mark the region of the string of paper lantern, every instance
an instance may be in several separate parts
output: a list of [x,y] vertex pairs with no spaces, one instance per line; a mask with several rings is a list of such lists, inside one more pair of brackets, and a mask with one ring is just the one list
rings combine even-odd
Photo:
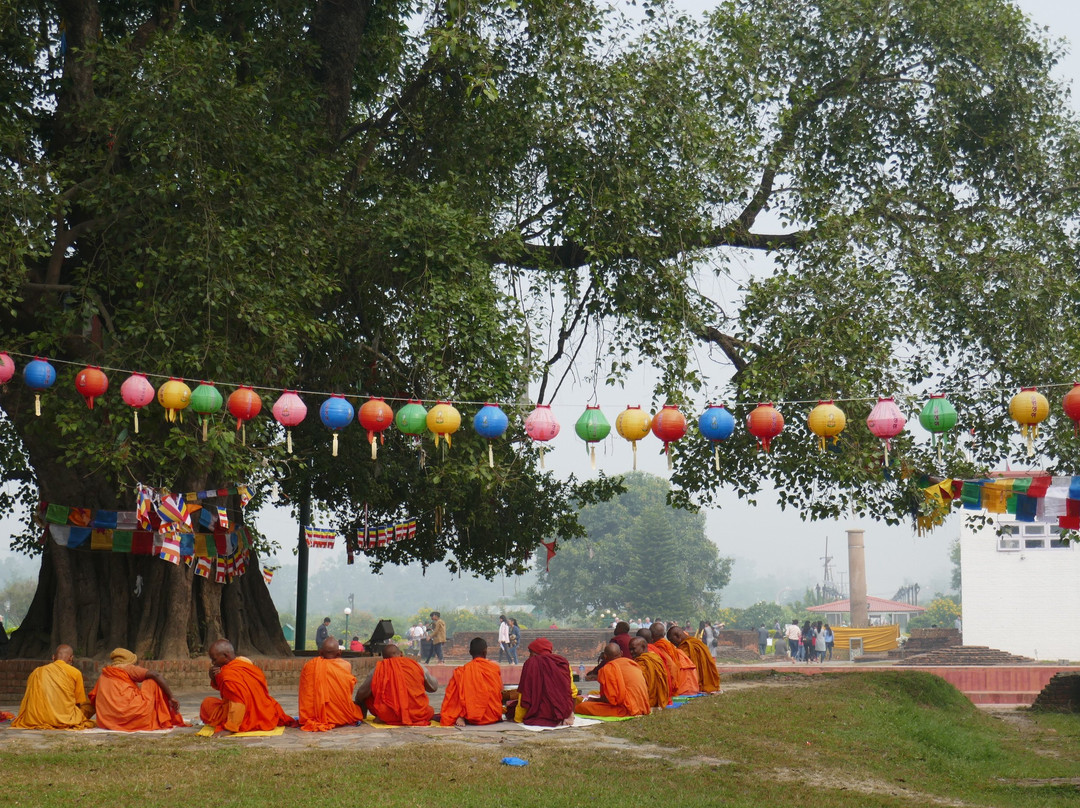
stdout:
[[[333,455],[337,456],[339,434],[356,415],[367,432],[373,459],[377,459],[377,444],[385,441],[383,433],[392,423],[418,444],[425,429],[450,446],[453,434],[461,427],[461,414],[449,400],[437,400],[429,411],[421,399],[388,399],[406,402],[395,412],[385,399],[372,397],[357,412],[344,393],[333,393],[322,404],[319,418],[333,433]],[[155,391],[147,373],[85,365],[76,374],[74,386],[90,408],[110,388],[106,371],[131,373],[119,389],[122,400],[133,409],[135,432],[139,431],[139,411],[156,397],[170,422],[183,421],[183,410],[189,407],[201,417],[205,441],[208,419],[222,408],[223,398],[213,382],[200,382],[193,393],[184,377],[158,376],[167,380]],[[225,403],[245,443],[245,424],[259,415],[263,402],[257,390],[280,392],[271,414],[286,429],[287,451],[292,452],[291,428],[304,421],[308,410],[300,395],[309,391],[227,384],[235,388]],[[667,404],[654,417],[639,406],[628,406],[615,421],[616,433],[631,443],[637,468],[637,443],[651,432],[663,441],[670,468],[670,445],[685,435],[688,421],[675,405]],[[57,375],[53,363],[77,366],[81,363],[0,351],[0,385],[13,380],[17,366],[12,356],[29,358],[23,372],[24,381],[35,393],[35,415],[41,415],[41,394],[55,383]],[[1030,457],[1033,453],[1039,425],[1049,416],[1050,404],[1035,387],[1025,387],[1010,400],[1009,415],[1018,422]],[[836,403],[876,401],[867,397],[817,401],[808,416],[807,423],[823,450],[830,439],[835,444],[846,425],[846,415]],[[945,394],[932,394],[919,413],[920,424],[932,434],[932,444],[940,456],[959,417]],[[866,422],[870,432],[883,441],[885,466],[892,440],[902,433],[907,423],[894,398],[878,398]],[[778,408],[772,403],[758,404],[748,415],[746,425],[765,453],[786,426]],[[725,405],[709,405],[698,420],[699,431],[714,445],[714,463],[719,471],[719,443],[734,434],[734,417]],[[559,434],[560,426],[550,404],[539,404],[525,419],[525,432],[540,445],[540,464],[543,469],[546,444]],[[494,466],[491,442],[505,434],[510,420],[498,403],[485,402],[472,422],[477,434],[489,440],[489,465]],[[576,422],[575,431],[586,444],[595,469],[595,444],[610,435],[611,426],[598,406],[589,405]],[[1062,400],[1062,411],[1080,428],[1080,383],[1042,385],[1046,388],[1070,387]],[[781,401],[785,407],[813,403],[806,401]],[[456,401],[463,406],[480,402]],[[728,406],[743,406],[738,402],[728,402]]]

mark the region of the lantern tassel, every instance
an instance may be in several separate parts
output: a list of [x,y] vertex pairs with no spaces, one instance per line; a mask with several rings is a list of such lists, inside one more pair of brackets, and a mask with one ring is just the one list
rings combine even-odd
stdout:
[[240,427],[242,441],[242,445],[246,446],[246,424],[241,421],[241,429]]
[[826,438],[823,436],[819,436],[819,452],[825,452],[827,447],[826,444]]
[[208,439],[208,420],[204,415],[202,418],[202,437],[204,444]]
[[632,440],[633,464],[632,468],[635,470],[637,469],[637,442]]
[[35,416],[40,417],[41,415],[41,408],[40,395],[35,393]]
[[890,441],[887,439],[883,441],[884,447],[884,452],[883,467],[888,467],[888,456],[890,445]]
[[294,449],[292,449],[291,430],[290,429],[287,429],[287,451],[290,455]]
[[595,444],[590,444],[590,453],[591,469],[596,470],[597,466]]
[[134,430],[135,434],[139,434],[139,421],[138,410],[134,410]]
[[488,447],[489,467],[494,469],[493,450],[492,445],[489,440]]
[[672,464],[672,460],[670,450],[670,443],[665,443],[665,452],[667,456],[667,468],[669,471],[673,468]]
[[544,458],[545,450],[543,446],[539,447],[540,459],[540,468],[545,470],[545,463]]
[[719,452],[719,444],[714,442],[714,463],[715,469],[718,473],[720,471]]
[[332,456],[337,458],[338,454],[338,433],[334,431],[332,442]]
[[372,435],[370,439],[371,449],[371,458],[373,461],[377,460],[377,442]]

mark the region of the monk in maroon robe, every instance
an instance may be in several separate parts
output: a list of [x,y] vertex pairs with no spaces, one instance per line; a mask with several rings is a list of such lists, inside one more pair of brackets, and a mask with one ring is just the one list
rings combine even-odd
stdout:
[[523,662],[518,687],[521,705],[524,710],[523,724],[542,726],[569,725],[573,723],[574,702],[571,691],[571,675],[568,661],[562,656],[554,654],[552,642],[545,638],[539,638],[528,645],[529,657]]

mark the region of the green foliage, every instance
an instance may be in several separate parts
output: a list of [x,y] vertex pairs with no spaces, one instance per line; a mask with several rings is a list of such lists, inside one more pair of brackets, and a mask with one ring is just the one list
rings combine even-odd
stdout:
[[29,608],[37,586],[37,581],[32,579],[18,579],[14,580],[8,580],[0,591],[0,614],[3,618],[5,628],[10,631],[18,627]]
[[587,540],[564,545],[550,564],[550,571],[540,571],[538,584],[529,591],[529,599],[546,614],[558,617],[584,612],[613,611],[624,619],[647,616],[681,621],[711,615],[716,606],[718,592],[730,581],[731,559],[719,558],[717,547],[705,537],[703,515],[671,508],[666,501],[671,487],[662,478],[635,472],[623,478],[626,491],[613,500],[583,508],[579,517],[587,533]]
[[920,628],[929,628],[933,626],[940,628],[953,628],[955,620],[962,617],[962,610],[958,596],[938,596],[927,605],[926,611],[911,618],[907,625],[908,630]]

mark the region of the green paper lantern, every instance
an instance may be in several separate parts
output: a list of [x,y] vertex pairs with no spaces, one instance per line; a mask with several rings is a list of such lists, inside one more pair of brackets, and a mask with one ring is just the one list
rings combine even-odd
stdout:
[[585,410],[575,424],[575,430],[578,436],[586,443],[589,450],[592,468],[596,469],[595,443],[606,438],[610,432],[611,428],[610,424],[598,406],[587,406]]
[[396,412],[394,420],[396,426],[400,432],[418,439],[427,429],[427,412],[419,400],[410,400]]
[[947,443],[947,432],[956,426],[957,420],[957,413],[953,405],[942,395],[932,395],[921,411],[919,416],[921,425],[932,433],[932,445],[937,447],[939,459],[941,452],[941,446]]
[[208,416],[217,412],[222,408],[223,398],[212,382],[202,382],[191,394],[189,408],[201,416],[204,443],[208,437],[207,427],[208,423]]

